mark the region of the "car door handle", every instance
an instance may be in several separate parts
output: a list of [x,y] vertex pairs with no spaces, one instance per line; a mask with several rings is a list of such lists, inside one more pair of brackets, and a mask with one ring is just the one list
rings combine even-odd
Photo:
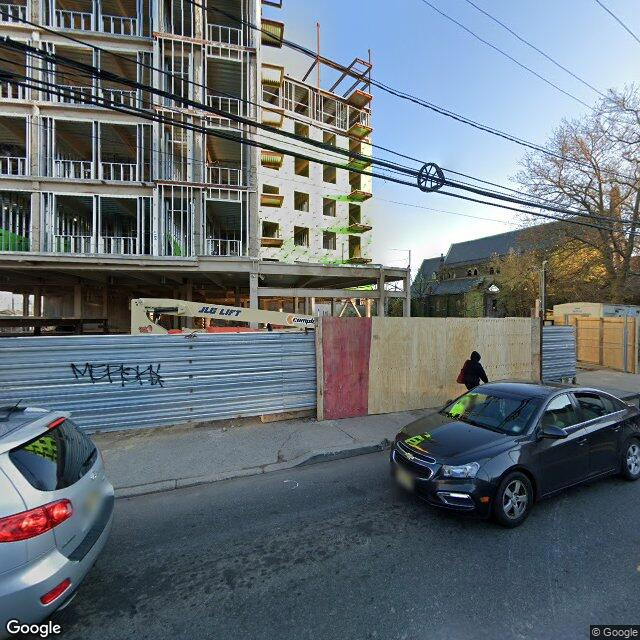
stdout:
[[585,437],[577,441],[577,444],[581,446],[585,445],[587,442],[587,438]]
[[614,433],[615,432],[619,432],[621,429],[621,425],[619,424],[617,425],[613,428]]

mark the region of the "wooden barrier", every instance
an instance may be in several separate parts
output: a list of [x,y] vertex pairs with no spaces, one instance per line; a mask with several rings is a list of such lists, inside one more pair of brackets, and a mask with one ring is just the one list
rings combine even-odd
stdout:
[[[318,417],[333,418],[408,410],[440,405],[448,399],[461,394],[466,389],[456,381],[459,371],[473,349],[479,352],[490,380],[503,379],[537,380],[539,376],[539,325],[536,320],[525,318],[492,319],[488,318],[343,318],[323,318],[318,332],[319,350],[323,353],[318,363]],[[362,402],[365,389],[367,393],[366,402]]]
[[[625,372],[625,352],[626,354],[626,371],[630,373],[638,373],[638,349],[639,345],[638,334],[640,327],[635,317],[614,317],[600,318],[572,316],[568,318],[569,323],[576,327],[577,351],[577,359],[579,363],[593,364]],[[556,319],[557,324],[562,323]]]

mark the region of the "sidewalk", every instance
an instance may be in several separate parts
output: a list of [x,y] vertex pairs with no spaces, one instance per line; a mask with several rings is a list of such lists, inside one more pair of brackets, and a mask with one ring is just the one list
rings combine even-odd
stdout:
[[597,387],[605,390],[618,391],[625,391],[631,393],[640,393],[640,375],[615,371],[607,369],[598,369],[588,370],[579,368],[577,372],[577,380],[578,384]]
[[169,490],[243,476],[254,475],[320,461],[352,456],[384,449],[403,426],[436,409],[425,409],[406,412],[318,422],[310,418],[265,423],[255,420],[228,421],[228,427],[218,424],[190,427],[177,427],[96,433],[92,437],[102,452],[108,475],[119,497]]

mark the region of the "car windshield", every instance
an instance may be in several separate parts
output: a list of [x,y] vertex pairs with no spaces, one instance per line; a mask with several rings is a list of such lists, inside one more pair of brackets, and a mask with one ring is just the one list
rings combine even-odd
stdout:
[[466,394],[444,407],[441,413],[450,418],[481,427],[511,435],[517,435],[524,432],[532,416],[540,406],[540,399],[508,396],[474,391]]

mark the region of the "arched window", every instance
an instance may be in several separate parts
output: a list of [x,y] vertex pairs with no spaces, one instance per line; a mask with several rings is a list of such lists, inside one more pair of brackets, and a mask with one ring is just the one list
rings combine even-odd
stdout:
[[494,273],[494,267],[490,267],[489,272],[490,275],[493,275]]
[[478,271],[476,267],[473,271],[473,275],[476,276],[478,275]]
[[472,275],[472,271],[473,270],[469,269],[467,271],[467,276],[471,276]]

